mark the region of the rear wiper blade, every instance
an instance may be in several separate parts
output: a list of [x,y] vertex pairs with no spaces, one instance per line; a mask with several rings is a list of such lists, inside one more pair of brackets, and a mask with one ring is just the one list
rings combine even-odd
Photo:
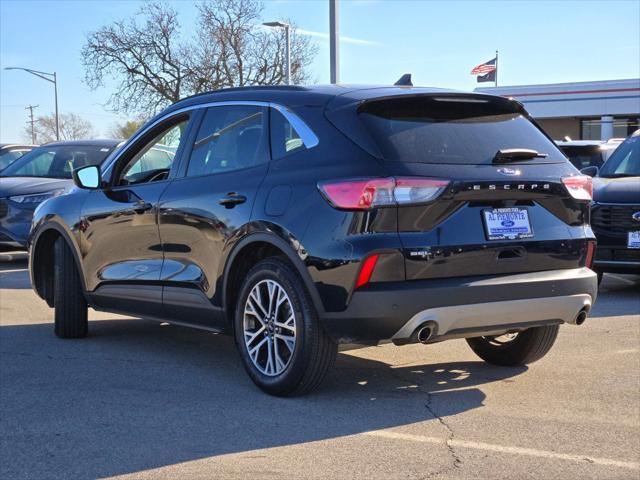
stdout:
[[493,164],[502,163],[508,163],[520,161],[529,160],[535,158],[547,158],[547,153],[541,153],[535,150],[529,149],[500,149],[495,155],[492,161]]

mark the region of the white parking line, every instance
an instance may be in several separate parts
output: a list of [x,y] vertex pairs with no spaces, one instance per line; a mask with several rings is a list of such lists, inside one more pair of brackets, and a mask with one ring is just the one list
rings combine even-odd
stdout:
[[592,457],[585,455],[566,454],[549,451],[518,447],[498,445],[481,442],[468,441],[453,439],[448,441],[442,438],[400,433],[386,430],[364,432],[363,435],[380,437],[392,439],[426,443],[447,445],[454,447],[466,448],[478,450],[545,458],[557,460],[563,460],[629,469],[632,470],[640,470],[640,463],[601,458]]

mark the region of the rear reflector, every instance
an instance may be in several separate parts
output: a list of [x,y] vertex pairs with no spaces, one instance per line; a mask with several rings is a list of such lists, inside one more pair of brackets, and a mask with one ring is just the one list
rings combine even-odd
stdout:
[[585,266],[592,269],[596,248],[596,242],[590,239],[587,243],[587,250],[586,255]]
[[593,188],[592,178],[584,175],[580,175],[578,176],[566,177],[562,179],[562,182],[571,196],[578,200],[592,200]]
[[355,286],[356,289],[369,283],[379,257],[377,253],[366,258],[362,264]]
[[415,204],[428,202],[439,196],[448,185],[450,181],[436,179],[413,177],[402,177],[398,178],[388,177],[388,178],[348,180],[343,180],[324,182],[319,183],[318,188],[331,205],[337,208],[349,210],[367,210],[375,207],[386,206]]

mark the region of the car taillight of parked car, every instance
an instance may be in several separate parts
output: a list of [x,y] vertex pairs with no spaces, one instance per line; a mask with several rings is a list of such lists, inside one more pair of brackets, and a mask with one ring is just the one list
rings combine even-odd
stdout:
[[449,180],[411,177],[388,177],[384,178],[344,180],[338,180],[318,183],[318,187],[325,198],[333,207],[346,210],[367,210],[377,207],[417,204],[429,202],[437,198],[446,188],[449,184]]

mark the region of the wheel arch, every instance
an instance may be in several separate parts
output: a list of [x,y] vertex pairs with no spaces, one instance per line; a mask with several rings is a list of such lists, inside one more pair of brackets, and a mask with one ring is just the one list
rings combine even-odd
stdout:
[[305,265],[298,252],[304,251],[299,242],[291,236],[286,240],[274,233],[266,232],[255,232],[247,235],[234,246],[225,263],[223,278],[223,292],[222,305],[228,321],[232,323],[234,312],[234,305],[243,278],[250,268],[261,260],[270,256],[285,256],[290,263],[298,273],[309,293],[318,315],[322,314],[324,310],[319,294]]
[[72,235],[66,228],[54,220],[40,226],[31,239],[30,245],[29,268],[31,283],[36,293],[47,302],[51,308],[53,305],[53,270],[54,260],[53,245],[60,237],[64,240],[67,246],[71,251],[78,271],[84,295],[87,297],[86,285],[80,258],[80,249]]

